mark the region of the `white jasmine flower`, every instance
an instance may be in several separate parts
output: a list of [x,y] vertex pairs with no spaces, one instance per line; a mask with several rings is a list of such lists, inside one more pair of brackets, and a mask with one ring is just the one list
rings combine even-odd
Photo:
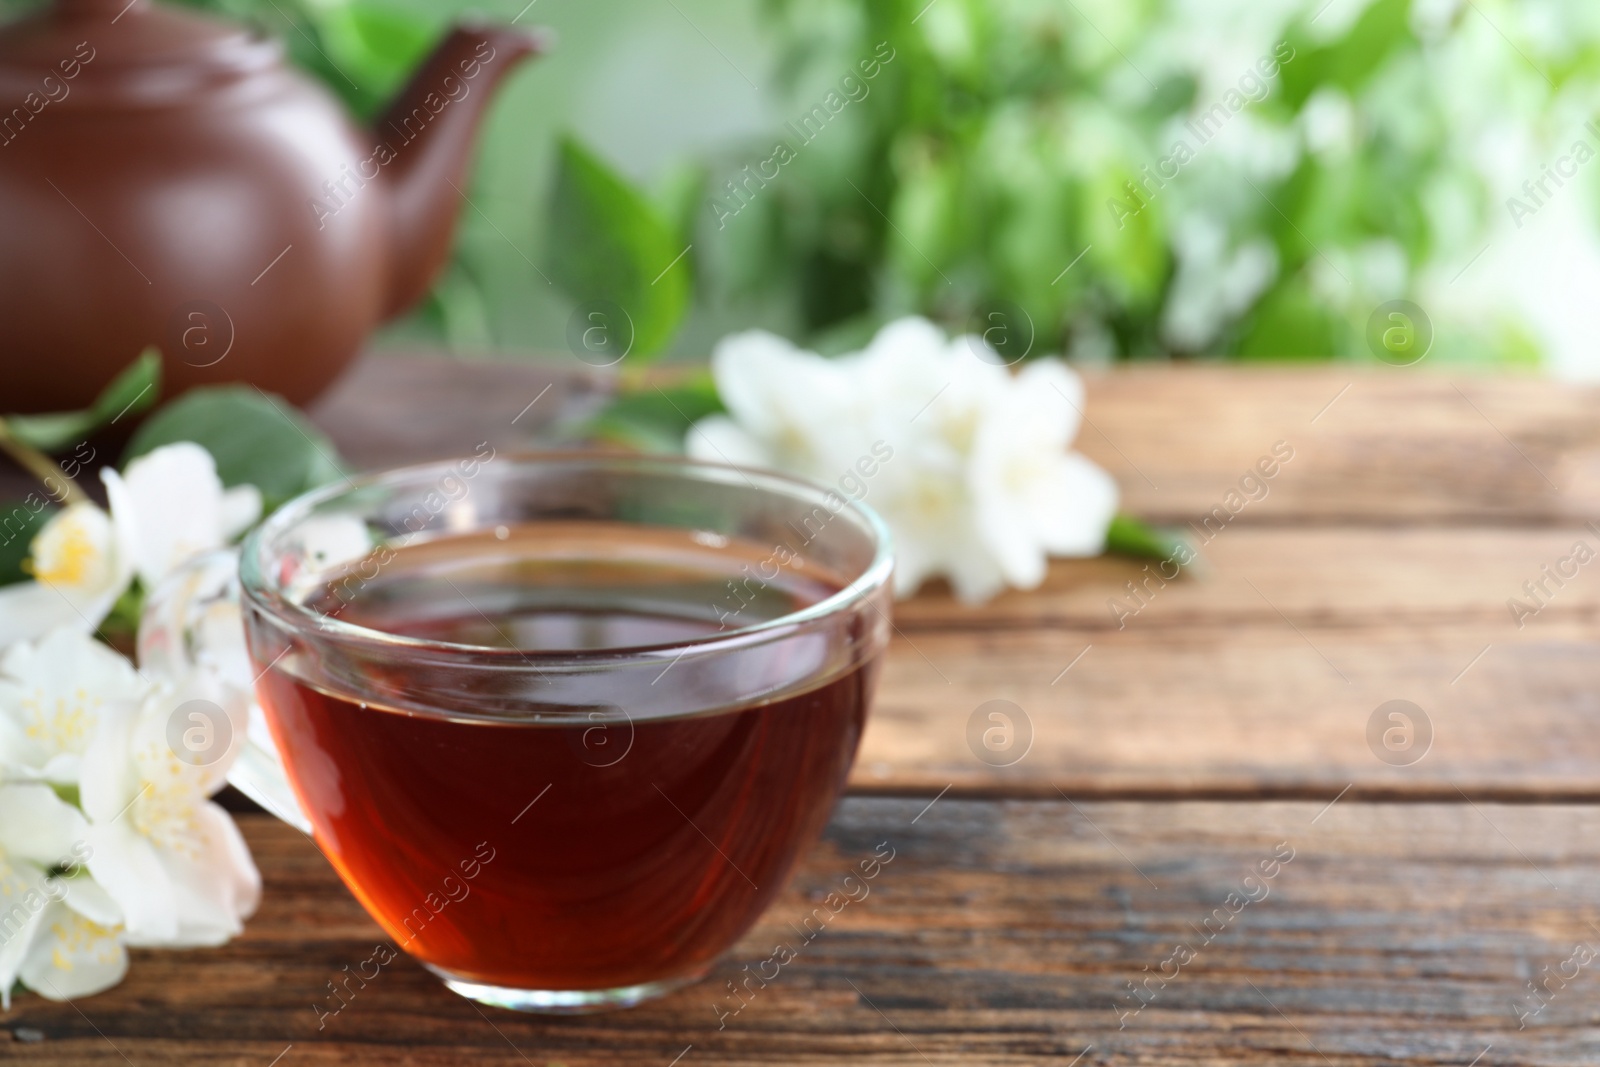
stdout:
[[[700,421],[691,430],[689,440],[691,452],[698,448],[723,461],[791,470],[811,470],[826,466],[832,448],[818,429],[848,413],[852,399],[846,379],[835,368],[780,337],[763,331],[753,331],[724,340],[713,353],[712,367],[719,394],[732,418],[713,417]],[[791,388],[772,388],[774,382],[787,382]]]
[[[253,524],[261,515],[262,499],[254,485],[224,490],[211,454],[198,444],[182,442],[160,447],[130,463],[124,477],[111,470],[102,472],[115,513],[120,495],[126,500],[135,530],[134,556],[137,572],[147,591],[192,556],[221,547]],[[113,489],[119,480],[125,486],[121,494]]]
[[[228,698],[248,707],[248,725],[244,740],[227,780],[274,815],[309,834],[310,821],[301,813],[254,690],[255,672],[247,650],[239,598],[238,559],[236,550],[223,550],[193,560],[180,578],[167,580],[145,604],[138,635],[138,658],[142,669],[151,676],[181,678],[206,672],[226,691]],[[363,557],[370,548],[370,539],[363,522],[333,518],[309,522],[302,551],[320,567]]]
[[222,546],[260,517],[261,496],[252,485],[224,490],[210,454],[199,445],[183,442],[161,447],[130,462],[124,477],[109,469],[102,472],[110,506],[110,514],[90,502],[71,505],[49,521],[31,545],[31,568],[36,580],[0,588],[0,648],[41,635],[61,625],[93,633],[137,574],[148,590],[194,554]]
[[93,995],[118,984],[127,973],[128,959],[121,925],[116,919],[117,909],[103,889],[87,877],[50,879],[49,895],[58,896],[47,905],[30,948],[17,974],[26,986],[48,999],[60,1001]]
[[91,502],[72,504],[50,519],[31,544],[29,566],[35,580],[0,587],[0,647],[38,636],[58,626],[74,626],[87,632],[96,629],[128,586],[134,574],[133,533],[126,512],[115,518]]
[[[205,654],[151,642],[144,675],[90,635],[136,576],[150,592],[197,555],[220,547],[260,516],[260,496],[253,488],[224,492],[210,455],[194,444],[175,444],[131,463],[125,477],[105,471],[110,512],[86,503],[69,508],[49,522],[31,547],[35,581],[0,591],[0,781],[0,836],[0,1002],[17,980],[51,1000],[95,994],[121,980],[129,966],[125,945],[216,945],[239,933],[260,898],[260,878],[236,825],[209,797],[220,789],[246,737],[252,682],[237,605],[206,601],[195,631]],[[189,745],[197,731],[203,739],[215,734],[215,751]],[[82,811],[60,799],[75,787]]]
[[[184,946],[218,944],[237,934],[260,898],[260,877],[230,816],[208,799],[221,787],[245,737],[248,694],[212,666],[152,657],[152,669],[180,671],[147,679],[113,651],[77,630],[61,628],[36,643],[19,643],[0,657],[0,772],[18,781],[0,787],[0,993],[18,978],[41,995],[61,1000],[97,992],[119,981],[128,967],[124,945]],[[76,787],[82,811],[59,798],[60,787]],[[190,746],[190,735],[203,728],[216,747]],[[239,630],[237,617],[215,621],[225,629]]]
[[1044,580],[1047,556],[1090,557],[1104,551],[1105,535],[1116,508],[1119,493],[1111,477],[1082,455],[1067,450],[1077,432],[1085,400],[1081,380],[1057,360],[1043,360],[1031,364],[1007,383],[1006,395],[982,415],[974,435],[968,478],[976,525],[985,544],[990,546],[1007,583],[1020,588],[1035,588]]
[[[19,976],[27,987],[55,1001],[93,994],[117,984],[126,972],[127,957],[119,935],[116,910],[102,890],[81,872],[81,860],[87,852],[87,824],[80,812],[60,799],[50,787],[41,784],[0,785],[0,1008],[8,1010],[10,989]],[[51,875],[56,870],[71,870],[72,876]]]
[[908,595],[930,576],[946,575],[962,600],[981,601],[1008,585],[1031,589],[1043,580],[1048,555],[1098,555],[1118,499],[1111,477],[1083,457],[1067,450],[1077,431],[1083,405],[1082,381],[1056,359],[1037,360],[1015,374],[978,338],[949,339],[926,319],[906,318],[883,327],[864,352],[828,360],[760,331],[728,337],[713,352],[712,372],[728,413],[700,421],[690,432],[686,447],[698,458],[773,467],[834,486],[877,446],[893,451],[859,493],[886,519],[896,540],[896,594]]
[[[248,726],[244,701],[206,673],[179,680],[161,679],[140,705],[110,707],[83,758],[80,792],[82,807],[89,820],[89,871],[120,909],[129,945],[191,946],[221,944],[242,931],[242,924],[259,902],[261,879],[240,833],[226,812],[208,798],[222,787]],[[173,743],[174,733],[190,728],[188,716],[172,722],[191,701],[204,701],[222,721],[208,723],[220,748],[216,752],[199,751],[198,758],[181,758]]]
[[41,780],[62,785],[77,785],[81,760],[107,708],[119,704],[135,706],[149,688],[124,657],[75,629],[59,628],[37,643],[18,643],[0,655],[0,776]]
[[374,550],[374,537],[360,517],[352,514],[325,514],[312,516],[300,522],[290,534],[285,549],[305,558],[308,565],[320,571],[333,569],[362,560]]

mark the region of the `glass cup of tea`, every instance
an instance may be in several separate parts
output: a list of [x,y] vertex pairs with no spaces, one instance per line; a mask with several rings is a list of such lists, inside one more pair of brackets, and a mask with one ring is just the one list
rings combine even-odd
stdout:
[[392,940],[464,996],[512,1009],[571,1013],[633,1004],[700,979],[776,897],[798,857],[817,840],[847,779],[888,637],[892,559],[886,527],[862,502],[779,474],[683,460],[588,454],[490,456],[366,475],[289,502],[246,540],[239,570],[247,638],[261,702],[296,798],[340,877]]

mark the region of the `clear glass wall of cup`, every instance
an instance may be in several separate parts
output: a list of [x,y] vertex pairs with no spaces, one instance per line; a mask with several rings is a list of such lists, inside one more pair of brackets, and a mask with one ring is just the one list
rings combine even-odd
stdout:
[[631,1004],[698,979],[753,923],[824,828],[856,751],[889,630],[891,555],[885,526],[861,501],[776,474],[680,460],[596,455],[493,456],[407,468],[333,485],[287,504],[247,539],[241,558],[243,609],[259,694],[295,795],[339,875],[393,941],[463,995],[492,1004],[534,1011],[579,1011]]

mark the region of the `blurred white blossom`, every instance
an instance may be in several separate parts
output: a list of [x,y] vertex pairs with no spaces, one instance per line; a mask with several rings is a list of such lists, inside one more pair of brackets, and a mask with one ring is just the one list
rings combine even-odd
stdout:
[[948,338],[928,320],[907,317],[883,328],[865,350],[831,360],[806,351],[761,330],[732,336],[719,343],[712,357],[713,376],[728,413],[701,420],[690,431],[686,447],[697,458],[772,467],[832,485],[878,445],[892,451],[861,495],[889,523],[896,546],[896,594],[909,595],[931,576],[946,576],[960,599],[976,603],[1007,587],[1035,588],[1045,576],[1047,557],[1100,554],[1119,496],[1110,475],[1068,448],[1077,432],[1085,399],[1080,378],[1057,359],[1034,360],[1014,374],[979,337]]
[[81,872],[81,860],[86,847],[87,825],[81,813],[43,784],[0,785],[0,1009],[10,1010],[10,990],[19,977],[26,986],[54,1001],[96,994],[120,981],[128,968],[116,910],[105,893]]
[[[209,799],[224,783],[245,734],[248,697],[214,672],[200,671],[181,678],[141,675],[117,653],[77,630],[60,627],[39,641],[15,644],[0,660],[0,798],[0,996],[17,980],[54,1000],[87,995],[119,982],[128,968],[124,945],[179,946],[218,944],[239,933],[259,900],[260,876],[231,817]],[[221,726],[217,749],[198,758],[173,748],[173,721],[195,700],[214,710]],[[61,799],[75,796],[81,808]]]
[[1174,244],[1178,266],[1162,319],[1163,339],[1180,350],[1204,350],[1230,321],[1252,305],[1277,276],[1278,262],[1276,247],[1270,242],[1259,238],[1247,241],[1238,249],[1228,249],[1228,232],[1220,222],[1200,212],[1181,219],[1174,227]]
[[[260,877],[243,839],[229,815],[209,798],[222,788],[247,728],[247,701],[206,674],[183,679],[160,679],[137,706],[118,705],[109,709],[84,757],[79,796],[90,824],[88,870],[118,904],[129,944],[153,946],[219,945],[242,931],[242,923],[259,903]],[[173,714],[192,701],[202,701],[228,717],[211,741],[224,746],[220,752],[201,751],[201,758],[182,758],[171,741]]]
[[30,566],[35,580],[0,587],[0,649],[20,640],[36,638],[61,625],[93,633],[137,575],[148,590],[189,557],[224,544],[260,518],[261,494],[252,485],[224,489],[211,454],[197,444],[183,442],[160,447],[132,461],[123,475],[109,468],[102,472],[110,507],[109,514],[91,502],[68,506],[48,522],[30,546]]
[[58,785],[75,786],[79,779],[82,758],[108,706],[137,704],[149,687],[122,655],[76,631],[64,628],[53,631],[36,643],[18,643],[0,655],[0,776],[16,780],[38,780]]
[[[150,640],[140,669],[91,635],[136,577],[148,593],[195,557],[225,544],[261,514],[260,494],[252,487],[224,491],[211,455],[197,444],[183,443],[161,447],[131,463],[124,474],[103,471],[110,512],[88,503],[71,506],[50,520],[29,548],[34,581],[0,589],[0,1004],[7,1006],[14,981],[58,1001],[89,995],[119,983],[128,968],[127,946],[216,945],[239,933],[260,899],[260,877],[235,824],[210,798],[222,787],[247,737],[252,688],[238,610],[212,612],[200,629],[206,648],[182,651]],[[197,708],[213,744],[196,752],[187,742]]]

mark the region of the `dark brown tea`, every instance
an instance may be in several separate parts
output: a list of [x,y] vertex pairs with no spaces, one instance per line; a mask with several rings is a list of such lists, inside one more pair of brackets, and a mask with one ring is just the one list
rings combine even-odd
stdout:
[[[831,596],[844,584],[810,566],[785,566],[769,581],[749,582],[750,566],[768,553],[755,546],[680,530],[630,530],[621,542],[616,527],[546,524],[448,538],[398,550],[370,580],[329,582],[311,606],[343,621],[396,635],[501,649],[508,664],[572,663],[629,650],[656,658],[630,707],[598,700],[590,711],[542,707],[538,685],[525,695],[463,693],[451,707],[406,707],[407,677],[333,677],[296,646],[266,671],[259,688],[279,748],[320,843],[346,883],[399,946],[457,981],[524,990],[606,990],[697,976],[744,932],[780,889],[799,853],[817,840],[854,756],[875,674],[875,658],[866,655],[760,700],[698,707],[708,675],[676,667],[661,649],[791,614]],[[792,649],[770,653],[801,658],[790,664],[730,659],[728,670],[751,681],[770,667],[804,672],[809,661]]]

